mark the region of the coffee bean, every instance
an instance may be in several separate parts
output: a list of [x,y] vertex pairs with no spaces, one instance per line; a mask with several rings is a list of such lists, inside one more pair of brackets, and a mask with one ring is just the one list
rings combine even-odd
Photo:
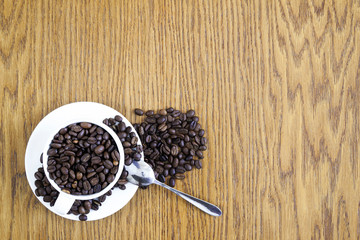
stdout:
[[201,169],[202,168],[202,164],[201,160],[195,160],[195,166],[197,169]]
[[53,156],[57,155],[57,149],[51,148],[47,151],[48,156]]
[[185,175],[183,174],[178,173],[174,175],[174,178],[177,179],[183,180],[185,177]]
[[202,152],[198,150],[197,152],[196,150],[196,154],[201,160],[203,157],[203,153]]
[[99,208],[99,206],[95,204],[92,204],[91,207],[91,209],[97,211]]
[[110,169],[114,166],[112,162],[109,160],[105,160],[104,163],[104,167],[108,169]]
[[90,129],[92,126],[92,124],[87,122],[81,122],[80,125],[81,128],[86,129]]
[[96,184],[93,189],[94,189],[94,193],[97,193],[101,191],[102,189],[101,185],[100,184]]
[[62,174],[67,175],[68,173],[68,168],[64,167],[60,167],[62,168],[60,169]]
[[100,155],[105,149],[106,148],[102,145],[97,146],[94,150],[95,154]]
[[165,181],[165,176],[161,174],[158,176],[158,179],[159,181],[164,183]]
[[90,178],[90,183],[93,187],[94,186],[99,183],[99,178],[95,177],[91,179]]
[[112,174],[110,174],[106,179],[107,182],[110,183],[114,181],[115,176]]
[[44,174],[40,172],[36,172],[35,174],[35,178],[38,180],[42,180],[44,176]]
[[89,191],[91,188],[91,183],[90,185],[89,180],[88,182],[87,180],[83,182],[83,186],[84,190]]
[[192,170],[192,166],[189,164],[185,164],[184,166],[187,171],[191,171]]
[[85,172],[86,174],[86,170],[84,166],[82,165],[78,165],[78,170],[82,173],[84,174]]
[[46,195],[46,197],[45,195],[43,199],[44,201],[45,202],[51,202],[52,201],[52,197],[48,195]]
[[49,173],[52,173],[56,171],[56,166],[51,165],[50,167],[49,165],[47,169]]
[[175,145],[173,145],[171,149],[171,155],[176,156],[177,156],[179,152],[179,148]]
[[176,173],[185,173],[186,171],[186,169],[184,167],[180,166],[176,168]]
[[58,143],[54,143],[50,144],[51,147],[57,149],[61,148],[62,146],[62,144]]
[[87,200],[83,202],[85,203],[83,204],[85,209],[88,210],[92,209],[91,208],[91,204],[90,201]]
[[174,187],[175,185],[175,179],[174,178],[170,178],[169,183],[168,183],[170,187]]
[[81,214],[85,214],[86,212],[84,207],[82,206],[81,205],[78,209],[79,213]]
[[82,213],[79,217],[79,220],[82,221],[86,221],[87,220],[87,216],[83,214]]
[[106,195],[102,195],[104,196],[99,197],[99,200],[100,202],[104,202],[106,199]]
[[38,188],[43,187],[43,182],[40,180],[36,180],[35,182],[35,186]]
[[165,122],[167,118],[165,116],[161,116],[157,119],[157,123],[160,124],[161,124]]
[[143,110],[137,108],[136,110],[135,108],[135,114],[141,116],[145,113],[144,112]]
[[85,163],[86,162],[90,160],[91,156],[89,153],[85,153],[81,158],[81,162]]
[[186,116],[189,118],[194,116],[195,115],[195,111],[193,110],[189,110],[186,112]]
[[76,175],[76,177],[78,180],[82,179],[83,175],[83,173],[81,172],[77,172]]
[[41,187],[37,189],[39,197],[40,196],[45,196],[47,194],[45,188]]
[[85,176],[89,179],[95,175],[96,175],[96,172],[94,171],[89,173]]

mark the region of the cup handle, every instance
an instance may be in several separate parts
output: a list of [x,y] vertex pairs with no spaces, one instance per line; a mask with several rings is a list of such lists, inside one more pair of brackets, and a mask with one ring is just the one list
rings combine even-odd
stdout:
[[75,199],[68,197],[66,193],[60,192],[56,201],[54,205],[54,207],[55,211],[63,215],[65,215],[68,213],[72,206],[75,201]]

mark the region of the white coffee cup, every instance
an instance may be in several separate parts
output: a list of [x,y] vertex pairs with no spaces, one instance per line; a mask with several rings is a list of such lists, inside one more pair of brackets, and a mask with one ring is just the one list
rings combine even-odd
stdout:
[[97,193],[86,195],[72,195],[61,190],[59,186],[50,178],[48,170],[48,156],[47,152],[50,146],[50,144],[53,138],[58,132],[60,128],[55,133],[51,134],[51,138],[48,140],[43,152],[43,168],[46,176],[50,183],[59,193],[58,197],[53,207],[54,207],[57,212],[64,215],[68,213],[72,206],[75,200],[88,200],[97,198],[105,194],[112,189],[120,177],[124,166],[124,150],[120,140],[117,135],[113,130],[103,123],[95,118],[90,116],[86,117],[82,116],[81,117],[70,119],[72,120],[64,123],[63,127],[67,126],[74,123],[84,122],[88,122],[96,125],[102,128],[107,132],[108,132],[115,142],[118,151],[120,156],[118,167],[118,171],[115,176],[114,180],[105,188],[101,191]]

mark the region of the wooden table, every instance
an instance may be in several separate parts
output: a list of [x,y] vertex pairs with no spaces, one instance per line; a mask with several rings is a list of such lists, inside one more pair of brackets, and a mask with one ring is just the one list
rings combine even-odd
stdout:
[[[360,99],[360,5],[359,1],[167,1],[17,1],[7,0],[0,3],[0,102],[1,206],[0,235],[2,239],[240,239],[303,239],[360,238],[360,147],[359,143]],[[157,110],[171,105],[181,110],[195,109],[206,132],[209,142],[202,169],[191,171],[184,181],[176,183],[176,188],[219,205],[223,211],[223,216],[216,218],[205,214],[165,189],[155,186],[137,192],[132,201],[120,211],[105,219],[93,222],[76,222],[64,219],[47,210],[34,196],[26,180],[24,158],[27,141],[38,122],[49,112],[62,105],[78,101],[94,101],[108,105],[121,112],[133,122],[140,121],[133,113],[135,107]]]

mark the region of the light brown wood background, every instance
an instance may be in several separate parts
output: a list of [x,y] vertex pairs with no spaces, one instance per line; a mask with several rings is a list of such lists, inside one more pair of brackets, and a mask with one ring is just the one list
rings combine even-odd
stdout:
[[[0,201],[1,205],[0,232],[1,239],[198,239],[360,239],[360,153],[359,149],[360,89],[360,1],[310,0],[287,1],[283,0],[253,1],[19,1],[0,1],[0,141],[1,175]],[[132,121],[137,121],[132,111],[136,107],[155,109],[171,106],[184,110],[194,108],[207,132],[209,143],[202,170],[189,172],[185,181],[176,183],[177,188],[218,205],[223,209],[223,216],[216,218],[206,215],[166,190],[156,186],[144,191],[138,191],[130,203],[117,213],[103,220],[83,223],[66,220],[50,212],[36,199],[27,183],[24,166],[24,158],[27,141],[38,122],[51,111],[60,106],[75,101],[93,101],[103,103],[120,111]]]

